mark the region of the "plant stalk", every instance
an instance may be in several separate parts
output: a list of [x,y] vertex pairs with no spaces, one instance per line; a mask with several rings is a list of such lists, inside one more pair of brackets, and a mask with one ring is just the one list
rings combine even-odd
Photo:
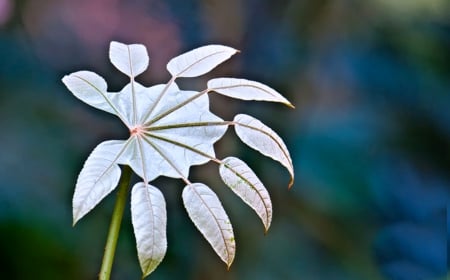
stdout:
[[118,190],[117,197],[114,208],[112,216],[107,239],[101,268],[99,275],[99,280],[109,280],[110,278],[112,267],[119,234],[122,219],[127,199],[127,195],[129,189],[132,172],[131,168],[128,166],[123,166],[121,176],[118,185]]

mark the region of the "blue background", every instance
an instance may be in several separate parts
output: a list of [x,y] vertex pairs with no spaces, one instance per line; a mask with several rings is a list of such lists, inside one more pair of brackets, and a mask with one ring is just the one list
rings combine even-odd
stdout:
[[[62,76],[77,70],[92,70],[105,77],[112,91],[120,89],[127,81],[108,61],[107,54],[110,40],[146,44],[150,57],[150,69],[137,80],[147,85],[165,82],[170,78],[164,66],[170,58],[190,49],[210,43],[230,45],[242,51],[207,76],[180,82],[186,88],[203,89],[208,77],[231,76],[256,80],[274,87],[296,105],[295,110],[276,104],[239,101],[211,95],[211,110],[228,121],[237,113],[247,113],[265,122],[281,135],[291,152],[297,179],[293,189],[287,190],[288,174],[282,167],[241,144],[232,131],[216,145],[219,158],[237,154],[253,168],[270,192],[274,207],[274,221],[266,236],[258,217],[220,182],[216,166],[212,164],[193,168],[191,174],[193,181],[205,182],[217,192],[234,226],[237,245],[236,259],[229,272],[190,221],[181,203],[182,182],[165,178],[153,182],[166,196],[168,211],[168,252],[162,263],[148,279],[440,279],[446,278],[449,227],[450,163],[450,2],[445,0],[390,1],[386,0],[310,0],[188,1],[62,0],[20,1],[0,0],[0,275],[6,279],[95,279],[99,269],[115,195],[111,194],[76,226],[72,227],[71,200],[77,175],[90,151],[104,139],[124,139],[128,132],[115,117],[94,109],[77,100],[61,83]],[[140,275],[129,211],[126,211],[113,270],[113,279],[138,279]]]

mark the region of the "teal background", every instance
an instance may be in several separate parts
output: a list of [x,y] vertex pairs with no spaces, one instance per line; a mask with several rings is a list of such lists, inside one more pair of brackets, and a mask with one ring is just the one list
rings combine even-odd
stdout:
[[[243,145],[231,130],[216,146],[219,158],[237,154],[253,168],[271,193],[275,217],[267,236],[256,215],[221,183],[215,164],[192,168],[191,180],[206,183],[218,193],[233,224],[237,243],[236,258],[229,272],[190,221],[181,202],[182,181],[162,178],[152,182],[165,194],[168,210],[168,252],[162,263],[148,279],[408,279],[445,279],[448,263],[450,167],[450,2],[445,0],[390,1],[386,0],[304,0],[194,1],[57,0],[26,1],[0,0],[0,279],[95,279],[99,269],[115,195],[110,196],[72,228],[71,201],[77,175],[90,152],[101,140],[126,138],[128,132],[118,119],[88,106],[76,99],[61,83],[62,76],[77,70],[92,70],[105,77],[112,91],[120,89],[127,81],[108,61],[108,45],[111,40],[145,44],[150,54],[150,69],[137,80],[148,86],[169,80],[165,65],[170,58],[190,49],[210,43],[230,45],[241,52],[206,76],[179,82],[183,88],[202,90],[210,77],[229,76],[257,80],[277,89],[296,106],[295,110],[276,104],[239,101],[211,94],[211,110],[228,121],[238,112],[253,115],[274,129],[286,141],[295,165],[296,181],[292,189],[287,191],[289,175],[280,165]],[[128,209],[123,222],[113,272],[113,279],[139,279],[140,273]]]

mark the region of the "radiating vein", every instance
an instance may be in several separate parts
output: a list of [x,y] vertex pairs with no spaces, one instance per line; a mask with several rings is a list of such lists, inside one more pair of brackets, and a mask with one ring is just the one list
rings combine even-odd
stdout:
[[135,125],[136,125],[137,116],[136,103],[135,91],[134,82],[134,75],[133,71],[131,54],[130,47],[131,46],[127,45],[128,56],[129,60],[130,70],[130,80],[132,92],[132,99],[133,113],[133,117],[132,124]]
[[175,145],[186,149],[196,153],[209,159],[214,161],[218,161],[216,158],[190,146],[185,144],[181,142],[176,141],[165,137],[150,133],[146,133],[147,136],[155,138]]
[[149,109],[144,115],[144,118],[142,118],[142,121],[145,121],[151,114],[157,106],[162,98],[165,94],[172,83],[174,82],[175,78],[172,77],[167,83],[155,101]]
[[183,123],[167,125],[156,126],[152,126],[147,128],[146,127],[147,131],[154,131],[170,129],[183,128],[193,127],[197,127],[206,126],[204,127],[213,126],[218,126],[229,125],[233,124],[232,122],[228,121],[221,121],[219,122],[199,122]]
[[146,173],[145,164],[145,152],[144,154],[141,140],[141,137],[137,136],[138,147],[139,149],[140,157],[142,166],[142,170],[144,178],[145,184],[149,183],[148,182],[147,178],[148,178]]
[[[182,107],[189,103],[198,98],[209,91],[210,90],[206,89],[194,95],[186,100],[163,112],[151,120],[145,123],[144,125],[145,127],[149,127],[152,124],[168,115]],[[145,117],[144,120],[146,119]]]
[[185,183],[190,184],[189,180],[188,179],[184,177],[182,173],[174,163],[167,157],[165,153],[164,153],[153,143],[146,137],[143,137],[143,140],[147,142],[152,148],[160,154],[162,158],[167,161],[172,168],[178,173]]

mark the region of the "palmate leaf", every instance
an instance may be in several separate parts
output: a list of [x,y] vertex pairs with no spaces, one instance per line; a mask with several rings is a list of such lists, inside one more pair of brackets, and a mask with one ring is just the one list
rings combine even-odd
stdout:
[[166,227],[167,221],[167,217],[165,201],[163,195],[156,187],[142,183],[138,183],[132,188],[131,205],[132,222],[137,245],[138,256],[144,277],[148,275],[157,267],[164,257],[167,249]]
[[230,47],[219,45],[204,46],[177,56],[168,62],[167,69],[173,77],[166,83],[147,87],[135,81],[135,77],[147,69],[149,62],[147,51],[143,45],[137,44],[128,45],[111,41],[109,55],[112,64],[131,79],[119,92],[109,92],[105,80],[93,72],[79,71],[66,76],[61,80],[77,98],[94,107],[118,116],[131,133],[127,141],[106,141],[97,146],[88,158],[78,178],[73,199],[74,224],[91,210],[109,193],[117,186],[121,171],[119,164],[129,166],[142,180],[133,187],[131,198],[132,222],[136,238],[138,256],[144,277],[151,273],[163,259],[167,249],[165,201],[161,192],[149,183],[159,176],[164,176],[182,179],[186,185],[182,194],[183,202],[190,218],[218,255],[230,267],[235,255],[235,241],[231,223],[216,194],[207,186],[201,183],[192,183],[188,180],[190,167],[212,161],[218,164],[221,178],[239,197],[255,211],[262,221],[266,231],[270,226],[272,218],[272,205],[268,192],[256,175],[243,161],[234,157],[228,157],[221,161],[215,158],[214,145],[225,133],[229,125],[234,125],[237,135],[244,143],[279,162],[287,168],[291,176],[291,186],[294,176],[292,162],[285,144],[275,132],[255,118],[242,114],[235,117],[233,121],[224,121],[210,111],[208,93],[213,92],[238,99],[277,102],[293,107],[289,101],[273,89],[259,82],[232,78],[221,78],[209,80],[207,88],[202,91],[181,90],[175,80],[180,77],[195,77],[205,74],[238,52]]
[[198,229],[209,243],[220,258],[230,267],[233,261],[235,254],[235,241],[232,226],[226,213],[216,194],[211,189],[205,185],[200,183],[195,183],[186,186],[183,191],[182,196],[184,204],[190,218]]
[[234,157],[228,157],[222,161],[219,169],[221,177],[225,184],[256,212],[263,222],[266,233],[270,226],[272,218],[272,205],[269,194],[264,186],[259,179],[246,163],[239,159]]
[[289,187],[292,186],[294,178],[294,171],[292,161],[288,150],[282,139],[270,128],[255,118],[244,114],[240,114],[235,116],[234,120],[236,133],[241,140],[250,147],[271,158],[281,163],[287,169],[291,176],[291,179],[289,183]]

